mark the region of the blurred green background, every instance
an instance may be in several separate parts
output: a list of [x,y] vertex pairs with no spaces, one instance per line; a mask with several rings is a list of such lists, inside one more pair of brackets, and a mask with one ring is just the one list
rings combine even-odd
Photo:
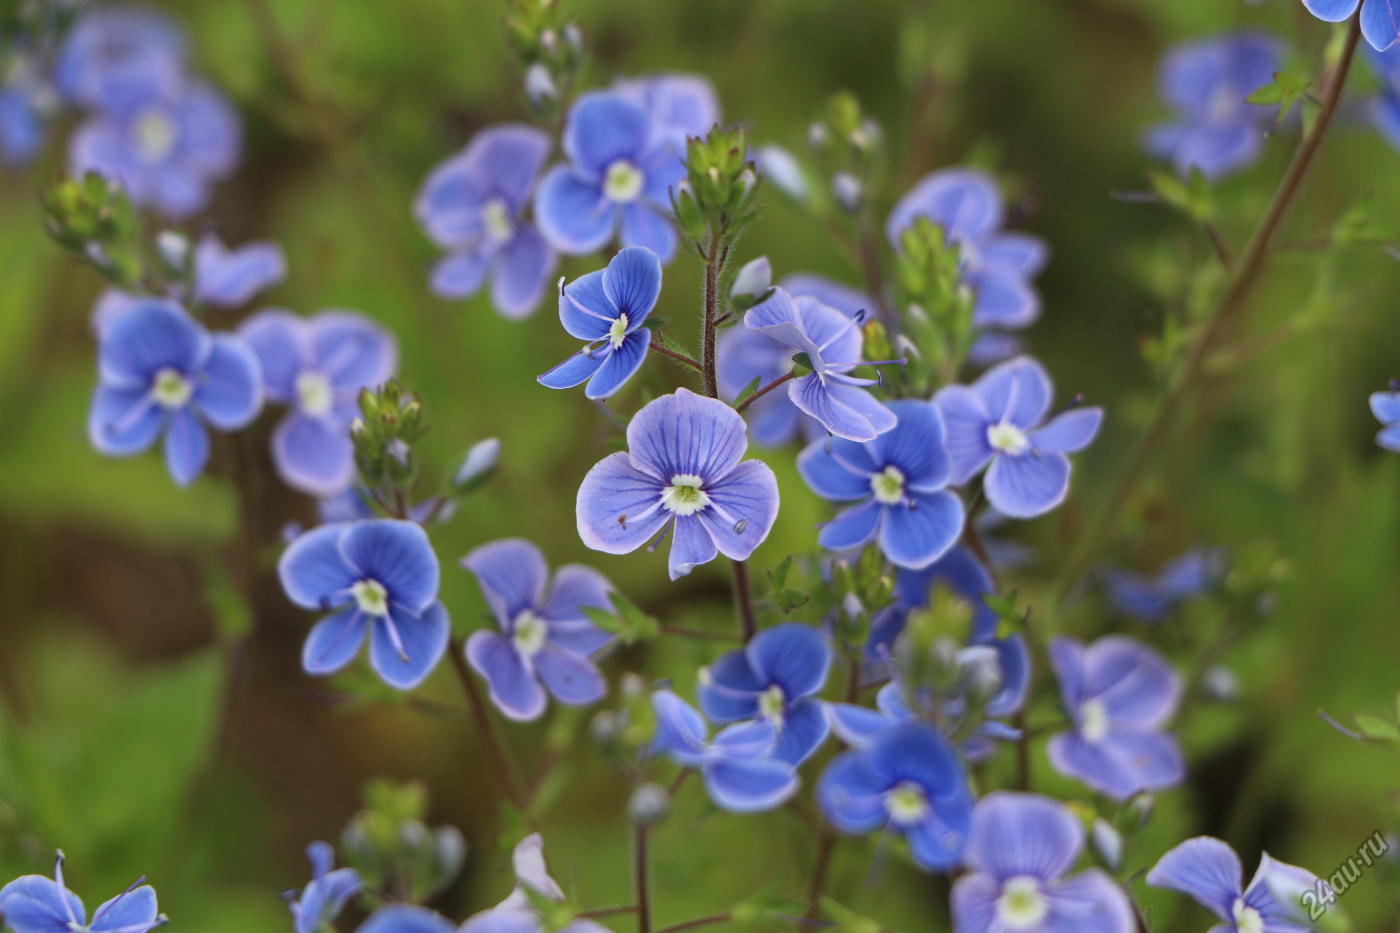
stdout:
[[[242,495],[219,474],[177,491],[156,456],[113,462],[92,452],[83,434],[95,354],[87,314],[102,283],[43,237],[35,190],[62,174],[61,130],[44,160],[0,179],[0,747],[0,877],[47,870],[54,847],[67,849],[72,883],[92,906],[145,872],[180,928],[212,932],[289,929],[279,891],[304,883],[306,842],[339,836],[367,777],[423,778],[431,787],[433,821],[460,825],[471,845],[464,877],[434,905],[458,919],[506,896],[511,835],[498,812],[499,781],[469,721],[396,703],[343,703],[298,670],[299,644],[311,619],[287,605],[271,575],[283,522],[310,516],[308,503],[277,487],[265,449],[273,414],[215,456],[253,469]],[[704,71],[718,86],[726,119],[745,122],[754,140],[803,149],[807,126],[834,92],[850,89],[885,129],[891,200],[926,171],[971,160],[995,170],[1012,196],[1013,225],[1047,238],[1053,259],[1039,283],[1046,311],[1028,338],[1066,396],[1078,390],[1110,412],[1104,435],[1077,463],[1071,502],[1049,517],[1012,529],[1039,557],[1010,580],[1047,624],[1084,636],[1125,628],[1185,658],[1186,638],[1116,621],[1092,591],[1057,613],[1044,598],[1057,567],[1118,469],[1155,389],[1142,346],[1219,284],[1205,237],[1168,208],[1110,196],[1147,187],[1139,134],[1163,113],[1154,88],[1156,60],[1168,44],[1250,23],[1292,42],[1297,67],[1314,72],[1330,32],[1295,1],[1183,3],[1172,0],[999,0],[987,3],[575,0],[569,8],[588,39],[587,85],[654,70]],[[1243,349],[1216,371],[1161,454],[1109,556],[1113,563],[1147,569],[1197,543],[1267,555],[1280,576],[1274,611],[1223,653],[1243,685],[1235,704],[1195,705],[1183,728],[1191,779],[1158,799],[1155,817],[1127,858],[1130,877],[1184,836],[1211,832],[1233,843],[1251,873],[1259,849],[1327,875],[1372,832],[1396,826],[1397,756],[1341,737],[1314,714],[1393,711],[1400,678],[1400,457],[1378,450],[1365,396],[1400,374],[1400,266],[1380,249],[1312,249],[1355,204],[1388,218],[1400,203],[1400,158],[1367,126],[1357,103],[1343,111],[1252,304]],[[502,473],[433,536],[444,562],[444,596],[459,631],[485,622],[485,605],[456,558],[483,541],[517,534],[537,541],[553,563],[588,560],[666,624],[726,628],[731,599],[722,563],[668,583],[662,553],[615,558],[586,552],[573,529],[577,480],[613,443],[606,420],[578,394],[546,391],[533,378],[572,350],[548,306],[523,324],[501,320],[485,301],[442,302],[425,285],[434,250],[414,226],[408,206],[425,173],[487,123],[524,118],[519,71],[505,48],[497,0],[187,2],[166,5],[191,31],[196,66],[233,97],[247,122],[244,167],[221,188],[209,217],[228,243],[270,236],[287,249],[291,276],[262,302],[308,312],[339,306],[366,311],[399,334],[404,381],[422,395],[434,428],[423,450],[444,472],[480,437],[503,439]],[[660,925],[725,910],[766,882],[800,898],[814,854],[809,832],[789,810],[745,819],[711,812],[693,783],[654,840],[654,899]],[[588,749],[587,716],[558,715],[505,733],[530,771],[552,741],[577,745],[556,802],[542,816],[555,877],[587,908],[630,902],[625,780]],[[898,933],[946,929],[946,880],[923,875],[859,840],[839,847],[830,893]],[[772,192],[741,258],[767,253],[778,274],[810,270],[855,283],[860,269],[799,209]],[[785,491],[778,526],[752,562],[758,573],[809,547],[826,508],[797,480],[790,451],[765,452]],[[1217,191],[1223,235],[1242,244],[1297,140],[1281,130],[1260,164]],[[608,670],[672,678],[686,695],[714,645],[666,641],[616,655]],[[1396,930],[1396,899],[1373,870],[1341,900],[1361,930]],[[698,301],[698,264],[682,256],[668,268],[659,313],[684,334]],[[1209,919],[1193,903],[1130,881],[1156,931],[1201,930]],[[686,376],[658,358],[614,406],[623,412]],[[1080,800],[1082,789],[1051,774],[1038,741],[1032,755],[1037,788]],[[445,664],[419,694],[460,708],[460,690]],[[1349,99],[1360,102],[1372,79],[1359,66]],[[1012,773],[1007,751],[988,770],[994,782]],[[599,264],[588,257],[564,263],[570,277]],[[298,55],[279,62],[273,27]],[[1046,708],[1055,688],[1043,675],[1036,686]]]

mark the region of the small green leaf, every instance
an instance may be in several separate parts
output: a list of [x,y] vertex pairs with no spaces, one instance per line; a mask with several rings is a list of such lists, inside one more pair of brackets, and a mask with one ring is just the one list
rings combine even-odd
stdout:
[[762,382],[762,376],[755,376],[753,380],[740,392],[734,402],[735,407],[743,404],[757,392]]

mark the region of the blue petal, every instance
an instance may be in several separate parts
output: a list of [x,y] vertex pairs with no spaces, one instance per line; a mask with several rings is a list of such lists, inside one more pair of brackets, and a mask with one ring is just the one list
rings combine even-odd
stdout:
[[596,703],[606,695],[607,684],[596,665],[585,657],[563,649],[552,643],[546,643],[532,659],[535,669],[549,691],[562,703],[573,706],[582,706]]
[[347,562],[365,577],[373,579],[385,586],[392,604],[405,607],[412,613],[422,613],[437,597],[439,581],[439,566],[437,557],[422,526],[410,521],[393,519],[380,519],[353,524],[344,534],[339,546]]
[[1150,729],[1164,725],[1174,712],[1182,693],[1181,677],[1157,652],[1138,642],[1122,636],[1107,636],[1094,642],[1084,653],[1085,687],[1087,695],[1103,702],[1111,719]]
[[818,543],[829,550],[842,551],[862,546],[874,538],[887,509],[873,499],[862,504],[845,510],[821,527],[818,537]]
[[96,450],[108,456],[129,456],[147,449],[154,443],[165,420],[164,410],[150,398],[149,392],[143,388],[114,388],[99,385],[94,392],[88,419],[89,439]]
[[954,928],[959,931],[975,931],[981,933],[995,929],[998,923],[998,903],[1003,893],[1001,884],[990,876],[969,871],[959,876],[953,886],[950,904]]
[[947,797],[965,789],[965,783],[957,758],[946,740],[933,728],[917,721],[896,726],[880,736],[867,752],[872,773],[879,776],[887,788],[903,782],[912,782],[924,789],[929,797],[936,799]]
[[587,348],[572,355],[559,364],[537,377],[537,382],[548,388],[560,390],[572,388],[590,379],[610,356],[600,351],[590,352]]
[[599,182],[582,177],[566,166],[559,165],[545,175],[535,195],[534,214],[540,231],[555,249],[568,255],[581,255],[600,249],[612,238],[615,222],[614,206],[604,198]]
[[348,488],[355,479],[354,451],[348,427],[332,417],[316,417],[294,412],[277,424],[272,437],[272,452],[275,467],[284,481],[297,490],[321,498],[330,497]]
[[868,441],[896,426],[896,416],[866,391],[860,388],[824,381],[816,372],[790,382],[788,391],[789,397],[797,408],[818,421],[833,435],[857,442]]
[[840,703],[827,703],[826,710],[832,729],[842,741],[854,747],[861,748],[868,746],[879,733],[893,724],[891,719],[879,711],[852,704]]
[[797,458],[798,471],[810,488],[823,498],[834,501],[856,501],[871,496],[871,477],[875,471],[864,448],[857,443],[841,440],[819,440],[806,447]]
[[358,578],[355,568],[347,562],[340,548],[340,542],[349,526],[340,522],[320,526],[299,536],[283,553],[278,564],[279,578],[286,593],[293,602],[305,609],[324,609],[331,605],[330,600],[338,594],[342,600],[346,599],[346,592]]
[[1361,12],[1361,27],[1363,35],[1369,44],[1378,51],[1385,51],[1400,41],[1400,0],[1364,0]]
[[627,429],[629,451],[635,465],[666,481],[677,475],[696,475],[708,482],[718,482],[738,464],[746,448],[745,426],[741,416],[722,401],[698,395],[682,387],[674,393],[660,397],[647,404],[633,417]]
[[698,701],[705,715],[715,722],[726,723],[749,719],[758,715],[758,695],[768,686],[753,669],[744,651],[736,650],[723,654],[703,671],[697,690]]
[[536,545],[524,539],[513,538],[494,541],[477,547],[461,559],[461,565],[475,575],[485,598],[504,627],[523,611],[541,607],[548,579],[548,569],[544,556]]
[[239,329],[239,334],[257,357],[266,395],[269,400],[285,403],[292,403],[297,397],[296,380],[301,371],[312,363],[308,330],[305,319],[285,311],[269,310],[260,312],[247,319]]
[[1085,923],[1093,924],[1092,929],[1106,933],[1133,933],[1139,928],[1134,908],[1123,890],[1108,874],[1098,869],[1089,869],[1050,886],[1046,892],[1050,915],[1047,919],[1046,933],[1077,933]]
[[628,454],[616,452],[603,459],[586,474],[579,488],[576,505],[577,530],[584,544],[594,550],[617,554],[629,553],[644,544],[659,532],[671,515],[660,506],[662,490],[660,481],[635,469]]
[[774,523],[779,509],[779,491],[775,474],[765,463],[757,460],[743,461],[721,479],[707,485],[705,489],[711,500],[711,505],[696,515],[712,537],[720,552],[734,560],[746,560],[766,538]]
[[495,307],[505,316],[513,319],[527,316],[536,309],[543,297],[546,286],[556,267],[556,255],[542,235],[532,225],[517,229],[516,235],[497,253],[492,285],[492,300]]
[[1060,684],[1063,703],[1067,709],[1076,709],[1088,697],[1085,680],[1084,646],[1080,642],[1059,635],[1051,640],[1048,651],[1050,662]]
[[671,548],[668,559],[668,572],[671,580],[675,580],[690,573],[694,568],[715,559],[718,553],[716,542],[699,518],[692,516],[676,516],[673,527]]
[[192,411],[188,407],[170,412],[164,447],[167,468],[178,486],[189,486],[202,471],[209,457],[210,445],[207,431]]
[[786,276],[779,285],[796,298],[811,297],[824,305],[837,310],[849,317],[872,306],[873,302],[869,296],[857,290],[819,275],[803,273]]
[[616,393],[641,367],[648,351],[652,333],[650,329],[645,328],[628,333],[621,343],[605,355],[603,361],[589,381],[585,389],[585,397],[595,400],[605,399]]
[[1027,327],[1040,316],[1040,300],[1035,292],[1018,273],[1005,274],[997,270],[988,270],[975,276],[974,288],[976,293],[974,308],[973,325],[978,328],[996,327],[1014,329]]
[[715,90],[707,79],[699,75],[672,73],[662,73],[638,79],[618,82],[613,88],[644,106],[651,116],[656,130],[682,146],[687,136],[705,136],[719,120],[719,106]]
[[1198,169],[1207,179],[1215,180],[1254,162],[1261,152],[1265,137],[1263,128],[1247,121],[1225,124],[1205,124],[1193,127],[1179,140],[1172,155],[1172,161],[1178,173],[1184,176]]
[[581,276],[561,288],[558,303],[559,316],[563,328],[571,335],[586,341],[599,340],[608,336],[612,325],[619,313],[603,286],[605,270],[598,270]]
[[994,457],[984,479],[984,488],[989,502],[998,511],[1012,518],[1032,518],[1047,513],[1065,500],[1069,485],[1070,463],[1064,454],[1047,452],[1030,452],[1018,455],[1002,454]]
[[1061,774],[1079,780],[1091,788],[1117,800],[1124,800],[1145,788],[1132,764],[1116,754],[1103,742],[1089,742],[1076,733],[1064,733],[1051,738],[1047,750],[1051,766]]
[[94,913],[90,928],[95,933],[120,930],[126,933],[141,933],[142,928],[149,930],[159,924],[157,895],[153,887],[145,884],[123,893],[103,903]]
[[662,263],[668,262],[674,257],[677,245],[677,235],[668,216],[656,207],[638,202],[623,207],[620,240],[628,248],[646,248],[654,253]]
[[280,246],[270,241],[253,242],[232,250],[227,249],[217,236],[210,234],[201,239],[195,254],[195,271],[194,294],[198,301],[224,308],[235,308],[247,303],[257,293],[283,279],[286,274],[286,259]]
[[174,303],[153,299],[141,303],[122,316],[100,335],[99,368],[104,383],[126,387],[147,386],[158,371],[167,367],[189,376],[201,370],[212,348],[211,338],[201,326]]
[[767,719],[754,719],[727,726],[717,734],[712,744],[712,752],[729,757],[750,758],[769,758],[778,740],[778,731],[775,723]]
[[541,610],[550,625],[549,641],[578,654],[590,654],[609,641],[611,636],[594,625],[583,612],[584,607],[607,609],[611,606],[612,583],[596,569],[582,565],[573,564],[559,567]]
[[1213,911],[1223,919],[1231,920],[1234,901],[1242,894],[1242,868],[1238,856],[1227,844],[1215,838],[1202,836],[1186,840],[1162,856],[1145,877],[1148,884],[1185,893]]
[[1132,771],[1137,789],[1157,791],[1180,784],[1185,775],[1184,761],[1177,740],[1166,732],[1125,730],[1112,731],[1103,743],[1112,754]]
[[611,307],[628,317],[628,331],[636,329],[655,305],[661,291],[662,277],[661,263],[654,251],[640,246],[629,246],[618,252],[608,264],[602,275],[602,287]]
[[887,558],[897,566],[920,569],[928,566],[945,554],[957,541],[963,531],[965,512],[961,499],[946,490],[931,494],[912,496],[907,505],[887,506],[880,530],[880,546]]
[[899,248],[899,234],[921,216],[942,227],[952,242],[976,241],[994,232],[1001,226],[1003,214],[1001,198],[994,181],[980,171],[954,168],[933,173],[920,180],[896,205],[887,220],[886,231],[890,244]]
[[1385,449],[1400,452],[1400,423],[1393,424],[1377,433],[1377,441],[1378,445]]
[[798,767],[811,756],[827,738],[830,728],[822,700],[804,699],[789,706],[785,713],[777,744],[773,750],[773,757]]
[[897,427],[876,437],[869,445],[872,459],[879,465],[894,465],[903,475],[907,489],[920,492],[932,492],[945,486],[950,476],[951,463],[944,449],[945,431],[941,414],[933,403],[916,400],[898,400],[889,403],[888,407],[898,419]]
[[976,392],[964,386],[952,385],[940,389],[933,397],[945,424],[945,449],[950,461],[950,481],[956,485],[963,485],[988,463],[994,452],[987,440],[987,431],[997,420],[988,413]]
[[[538,933],[541,929],[541,921],[533,911],[509,906],[499,906],[472,916],[456,933]],[[415,930],[408,933],[419,933]]]
[[320,620],[312,629],[303,645],[302,666],[307,673],[318,676],[335,673],[350,663],[358,653],[364,642],[366,623],[364,614],[352,608]]
[[1017,233],[1004,233],[997,236],[982,247],[979,258],[983,268],[992,267],[1018,273],[1026,277],[1033,276],[1042,270],[1048,259],[1048,249],[1043,240],[1029,235]]
[[652,750],[657,753],[671,755],[683,764],[690,766],[696,766],[705,760],[707,755],[707,732],[705,723],[699,712],[669,690],[656,690],[652,696],[652,707],[657,719],[657,725],[652,744]]
[[1386,91],[1372,98],[1369,108],[1372,123],[1393,148],[1400,149],[1400,98],[1393,91]]
[[193,398],[200,411],[212,426],[224,431],[232,431],[244,427],[254,419],[260,410],[263,400],[260,364],[254,352],[242,339],[217,333],[212,339],[212,349],[203,368],[203,378],[196,388]]
[[622,95],[613,92],[595,91],[581,95],[569,113],[563,135],[563,149],[578,170],[590,179],[601,179],[611,164],[622,158],[637,164],[645,153],[651,129],[650,120],[645,110]]
[[1284,933],[1292,933],[1288,927],[1300,923],[1300,896],[1304,890],[1316,890],[1320,879],[1310,871],[1275,859],[1264,851],[1254,876],[1244,892],[1245,903],[1259,911],[1265,922],[1266,931],[1277,929]]
[[505,716],[515,721],[531,721],[542,715],[546,707],[547,697],[531,669],[524,662],[510,637],[496,632],[477,630],[468,637],[466,645],[466,657],[472,668],[487,680],[492,701]]
[[476,294],[481,288],[491,261],[495,257],[489,252],[480,248],[449,253],[436,263],[430,276],[430,286],[435,294],[446,299],[466,299]]
[[1007,421],[1021,428],[1029,428],[1038,423],[1048,408],[1053,394],[1052,384],[1043,366],[1031,357],[1021,356],[998,365],[981,376],[972,387],[982,403],[983,410],[995,421]]
[[1349,18],[1355,13],[1362,0],[1303,0],[1304,6],[1315,16],[1327,22],[1340,22]]
[[391,904],[378,910],[358,928],[357,933],[456,933],[455,925],[439,915],[423,907],[401,904]]
[[798,623],[784,623],[765,630],[752,639],[745,650],[749,663],[757,679],[766,685],[780,685],[788,702],[817,693],[825,683],[831,663],[831,650],[824,636],[816,628]]
[[731,812],[742,813],[758,812],[775,808],[790,799],[797,791],[799,784],[798,777],[792,766],[775,759],[757,758],[726,758],[715,760],[704,768],[704,777],[707,790],[712,800],[721,808]]
[[1047,797],[1022,793],[996,792],[983,797],[974,810],[970,837],[966,849],[966,861],[969,866],[1003,881],[1019,876],[1029,876],[1046,882],[1058,879],[1072,867],[1083,845],[1084,835],[1083,827],[1062,803]]
[[81,923],[86,916],[85,906],[78,897],[52,879],[38,875],[22,876],[0,888],[0,911],[6,923],[18,933],[69,933],[69,913]]
[[317,315],[309,321],[312,354],[318,368],[338,390],[358,392],[361,388],[379,386],[393,376],[397,366],[397,346],[392,336],[369,318],[355,312],[329,311]]
[[911,854],[917,864],[930,871],[947,871],[960,862],[970,823],[972,808],[970,798],[964,793],[936,802],[934,810],[919,822],[902,828],[909,845]]
[[1097,407],[1074,408],[1059,415],[1042,427],[1031,433],[1030,438],[1034,447],[1040,450],[1067,453],[1079,452],[1092,443],[1102,423],[1103,410]]
[[745,312],[744,323],[747,328],[758,332],[787,347],[807,354],[814,362],[820,359],[821,353],[819,346],[808,333],[797,305],[783,288],[774,288],[768,297]]
[[857,834],[872,832],[884,826],[889,820],[883,797],[890,788],[871,768],[868,750],[856,750],[844,753],[833,760],[819,779],[816,795],[823,812],[832,825],[843,832]]
[[[387,619],[373,619],[370,640],[370,664],[387,684],[401,690],[410,690],[419,685],[437,665],[446,651],[450,634],[450,620],[441,602],[435,602],[419,615],[396,611]],[[388,630],[391,624],[396,630],[392,633]]]

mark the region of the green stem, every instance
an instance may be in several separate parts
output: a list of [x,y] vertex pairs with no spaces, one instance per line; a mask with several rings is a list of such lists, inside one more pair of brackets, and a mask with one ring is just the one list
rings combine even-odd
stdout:
[[638,933],[651,933],[651,924],[647,867],[647,828],[639,825],[634,832],[634,878],[637,924]]

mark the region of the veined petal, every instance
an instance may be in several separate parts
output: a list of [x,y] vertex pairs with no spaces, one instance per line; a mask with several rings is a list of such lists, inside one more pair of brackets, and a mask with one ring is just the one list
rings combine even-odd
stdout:
[[1362,0],[1302,0],[1306,8],[1315,16],[1327,22],[1340,22],[1349,18],[1355,13]]
[[622,208],[620,238],[626,248],[644,248],[654,253],[662,263],[669,262],[674,256],[678,240],[677,235],[667,214],[657,207],[639,202],[634,202]]
[[1162,856],[1145,877],[1148,884],[1185,893],[1213,911],[1224,920],[1231,920],[1234,900],[1242,893],[1242,867],[1238,857],[1230,846],[1218,839],[1203,836],[1186,840]]
[[886,231],[890,244],[898,250],[900,233],[922,216],[944,229],[950,241],[957,242],[980,240],[996,231],[1002,225],[1003,213],[1001,198],[994,181],[982,172],[970,169],[953,168],[936,172],[924,177],[896,204],[887,221]]
[[881,434],[869,443],[871,458],[880,465],[894,465],[902,474],[907,488],[923,492],[932,492],[945,486],[951,473],[951,463],[944,449],[945,429],[940,411],[933,403],[917,400],[896,400],[886,406],[899,419],[894,429]]
[[208,461],[210,446],[207,430],[188,406],[170,413],[166,432],[164,449],[167,466],[175,483],[180,486],[188,486],[197,478]]
[[1084,653],[1085,687],[1088,695],[1100,699],[1112,719],[1144,728],[1159,728],[1173,715],[1182,692],[1181,678],[1171,666],[1154,650],[1132,639],[1121,636],[1106,636],[1092,643]]
[[386,683],[400,690],[411,690],[418,686],[436,666],[446,651],[450,634],[450,620],[441,602],[434,602],[418,616],[402,611],[372,621],[370,643],[370,664]]
[[818,536],[818,543],[829,550],[842,551],[862,546],[867,543],[875,536],[887,509],[872,498],[863,504],[842,511],[833,519],[822,526]]
[[740,463],[721,479],[704,487],[712,503],[696,515],[723,554],[735,560],[745,560],[765,540],[775,521],[779,507],[779,491],[775,475],[765,463],[757,460],[749,460]]
[[976,328],[993,327],[1011,329],[1024,328],[1035,322],[1040,313],[1040,301],[1036,293],[1019,274],[1003,272],[999,270],[986,270],[975,275],[975,297],[973,323]]
[[1138,929],[1137,919],[1132,905],[1122,888],[1106,873],[1098,869],[1089,869],[1050,885],[1046,891],[1050,915],[1047,919],[1046,933],[1076,933],[1090,924],[1092,929],[1106,933],[1131,933]]
[[279,474],[286,483],[299,491],[321,498],[330,497],[350,487],[355,477],[354,451],[348,427],[332,417],[313,417],[294,411],[281,421],[274,430],[272,440],[273,460]]
[[638,470],[627,453],[617,452],[604,458],[587,473],[579,488],[576,505],[577,528],[581,539],[590,549],[616,554],[628,553],[643,545],[658,533],[672,514],[661,508],[662,485],[657,479]]
[[93,447],[106,456],[130,456],[147,449],[156,441],[165,420],[164,410],[152,399],[146,388],[118,388],[99,385],[94,392],[88,419],[88,434]]
[[995,422],[1006,420],[1018,427],[1027,429],[1038,423],[1048,408],[1053,394],[1053,388],[1050,378],[1041,364],[1029,356],[1019,356],[996,366],[982,375],[972,386],[988,416]]
[[786,711],[777,743],[773,750],[773,757],[797,767],[806,761],[825,741],[830,731],[830,724],[826,716],[823,701],[809,698],[793,703]]
[[696,475],[709,482],[719,481],[738,465],[746,448],[745,426],[742,417],[724,402],[695,394],[684,387],[673,393],[657,398],[642,408],[632,419],[627,428],[627,438],[631,458],[638,467],[667,482],[676,475]]
[[1144,788],[1136,769],[1102,742],[1089,742],[1077,733],[1062,733],[1051,738],[1047,750],[1051,766],[1061,774],[1078,780],[1090,787],[1116,800],[1124,800]]
[[1370,45],[1378,51],[1386,51],[1400,41],[1400,0],[1364,0],[1360,15],[1362,34]]
[[831,650],[826,639],[816,628],[800,623],[785,623],[764,630],[751,640],[744,652],[758,681],[766,685],[776,685],[782,688],[784,696],[789,702],[818,692],[826,682],[831,662]]
[[627,334],[621,344],[604,355],[603,361],[589,380],[585,390],[585,397],[595,400],[604,399],[616,393],[640,368],[644,361],[651,341],[652,331],[646,327]]
[[422,613],[437,599],[440,572],[437,557],[422,526],[410,521],[393,519],[378,519],[350,525],[340,542],[340,548],[348,564],[358,570],[362,576],[374,579],[386,588],[391,603],[405,606],[411,613]]
[[0,910],[7,924],[20,933],[69,933],[68,921],[71,915],[81,923],[87,916],[82,900],[54,880],[40,875],[24,875],[0,888]]
[[944,490],[935,493],[910,497],[908,504],[887,506],[880,530],[880,545],[887,558],[897,566],[919,569],[929,566],[941,557],[956,543],[962,532],[965,521],[965,512],[961,499],[953,493]]
[[964,485],[991,460],[994,452],[988,441],[987,430],[998,421],[988,414],[976,392],[964,386],[952,385],[939,389],[933,400],[942,415],[945,427],[945,449],[950,461],[950,482],[955,485]]
[[492,701],[505,716],[515,721],[530,721],[538,718],[546,708],[547,698],[534,673],[525,662],[509,637],[497,632],[477,630],[468,637],[466,645],[467,660],[473,669],[487,680]]
[[715,559],[718,553],[716,542],[697,515],[687,516],[676,516],[673,527],[671,547],[668,562],[668,571],[671,579],[675,580],[690,573],[694,568]]
[[707,790],[712,800],[724,810],[739,813],[757,812],[775,808],[795,795],[799,785],[797,774],[790,764],[771,758],[734,758],[724,757],[713,761],[704,768],[704,777]]
[[264,389],[268,400],[284,403],[292,402],[296,397],[296,382],[298,374],[311,363],[309,334],[305,319],[284,310],[265,310],[251,316],[240,327],[238,333],[258,358]]
[[585,657],[565,650],[552,643],[546,643],[532,659],[536,671],[551,694],[562,703],[573,706],[584,706],[600,701],[607,693],[607,683],[594,663]]
[[1057,416],[1045,425],[1029,434],[1033,447],[1040,450],[1064,453],[1073,453],[1085,449],[1094,439],[1103,421],[1103,409],[1098,407],[1082,407],[1072,409]]
[[600,249],[612,238],[615,222],[614,206],[605,199],[599,181],[583,178],[566,165],[554,166],[544,177],[535,194],[534,215],[540,231],[555,249],[568,255],[580,255]]
[[832,729],[841,740],[852,747],[861,748],[868,746],[879,733],[893,724],[893,720],[880,711],[853,704],[839,703],[826,703],[825,707]]
[[569,389],[588,381],[602,366],[609,356],[601,351],[591,352],[586,348],[569,357],[559,364],[537,377],[537,381],[543,386],[553,389]]
[[209,234],[202,238],[196,249],[194,293],[198,301],[223,308],[235,308],[247,303],[256,293],[282,280],[286,274],[286,258],[280,246],[272,241],[256,241],[230,251],[215,235]]
[[141,303],[122,315],[101,333],[99,344],[99,372],[104,383],[124,387],[146,387],[161,369],[170,368],[188,377],[202,370],[212,348],[211,338],[205,329],[173,302],[151,299]]
[[1047,451],[1016,455],[1002,454],[994,457],[984,479],[984,488],[989,502],[1000,512],[1010,517],[1025,519],[1036,517],[1050,511],[1064,501],[1069,485],[1070,463],[1064,454]]
[[797,458],[798,471],[810,488],[823,498],[834,501],[855,501],[864,499],[872,495],[871,478],[875,470],[864,447],[856,442],[826,439],[816,441],[806,447]]
[[[359,927],[357,933],[457,933],[454,924],[434,912],[422,907],[404,904],[391,904],[379,909]],[[488,933],[488,929],[479,929],[472,933]],[[490,931],[490,933],[504,933],[504,931]]]
[[299,536],[283,553],[278,564],[279,578],[286,593],[293,602],[305,609],[327,609],[334,595],[347,591],[358,578],[354,567],[347,562],[340,548],[340,541],[350,526],[347,522],[321,525]]
[[392,377],[397,367],[397,345],[392,335],[363,314],[346,311],[325,311],[310,319],[308,323],[311,351],[317,367],[337,390],[354,391],[367,387],[376,387]]
[[983,267],[993,267],[1015,272],[1026,277],[1034,276],[1042,270],[1048,259],[1048,248],[1043,240],[1026,234],[1008,232],[999,234],[983,245],[980,251],[980,260]]
[[489,542],[474,549],[461,559],[461,565],[475,575],[486,599],[502,624],[509,624],[520,612],[541,606],[548,581],[548,569],[544,556],[536,545],[521,537]]
[[484,281],[493,256],[487,250],[474,249],[451,252],[436,263],[430,277],[430,286],[435,294],[447,299],[456,300],[469,298],[479,291]]
[[557,265],[557,257],[547,242],[534,226],[522,226],[496,255],[491,295],[494,306],[506,317],[516,319],[527,316],[535,311],[543,297],[546,286]]
[[685,765],[693,767],[703,762],[707,756],[707,729],[702,715],[670,690],[662,689],[654,692],[652,696],[652,707],[657,719],[657,726],[652,745],[653,752],[670,755]]
[[995,792],[982,798],[974,809],[971,832],[966,851],[968,865],[1003,881],[1019,876],[1029,876],[1045,881],[1057,880],[1072,867],[1082,848],[1084,837],[1083,827],[1062,803],[1047,797],[1025,793]]
[[661,291],[662,277],[661,263],[655,252],[644,247],[636,246],[624,248],[615,255],[602,273],[602,288],[612,307],[629,318],[628,330],[635,330],[655,305]]
[[844,752],[831,762],[820,778],[816,793],[818,801],[828,820],[841,832],[856,834],[869,833],[885,825],[889,818],[884,803],[884,793],[890,789],[870,768],[867,749]]
[[312,629],[303,645],[302,666],[307,673],[318,676],[332,674],[347,666],[358,653],[364,642],[366,618],[358,609],[352,608],[320,620]]
[[212,337],[212,348],[204,366],[202,379],[195,388],[193,399],[210,424],[223,431],[232,431],[244,427],[256,417],[262,405],[263,391],[260,363],[253,350],[240,338],[218,333]]
[[129,933],[136,933],[143,927],[148,930],[158,925],[158,904],[155,890],[150,884],[143,884],[106,901],[94,912],[90,928],[95,933],[107,931],[125,931]]
[[758,696],[768,686],[753,669],[745,652],[740,649],[722,655],[704,670],[697,688],[697,697],[704,714],[716,723],[727,723],[750,719],[758,715]]
[[858,442],[868,441],[896,426],[896,415],[864,389],[823,380],[816,372],[789,382],[788,396],[800,411],[818,420],[832,435]]
[[651,122],[645,110],[622,95],[606,91],[594,91],[581,95],[569,113],[563,135],[563,148],[574,165],[590,179],[601,179],[615,161],[623,158],[637,164],[645,153],[651,130]]

